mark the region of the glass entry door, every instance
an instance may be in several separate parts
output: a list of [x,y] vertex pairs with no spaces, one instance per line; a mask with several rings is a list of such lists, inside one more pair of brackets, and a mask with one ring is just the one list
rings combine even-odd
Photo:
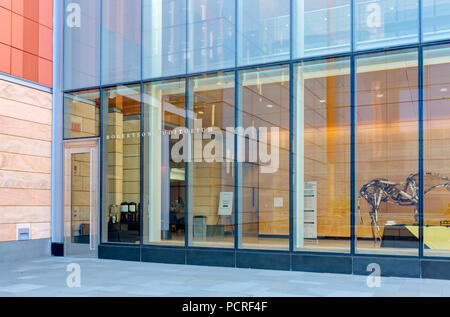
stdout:
[[99,208],[98,199],[99,195],[98,178],[98,140],[89,140],[87,141],[70,141],[65,143],[65,149],[64,168],[65,172],[64,187],[64,235],[65,237],[64,250],[64,256],[89,257],[98,257],[98,218]]

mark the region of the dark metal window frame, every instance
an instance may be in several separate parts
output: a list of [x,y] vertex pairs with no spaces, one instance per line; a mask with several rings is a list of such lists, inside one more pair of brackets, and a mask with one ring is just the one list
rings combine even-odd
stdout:
[[[261,64],[249,65],[224,69],[216,69],[203,72],[184,74],[147,79],[142,79],[142,44],[141,48],[141,80],[130,81],[104,85],[100,76],[100,82],[98,86],[63,90],[63,94],[96,89],[100,89],[100,143],[103,139],[103,114],[104,110],[103,90],[111,87],[133,85],[140,85],[141,89],[141,180],[141,207],[143,195],[143,181],[142,136],[144,113],[143,86],[147,83],[176,79],[186,81],[186,112],[189,102],[189,79],[196,76],[226,72],[234,72],[235,78],[235,124],[238,125],[237,119],[240,106],[238,98],[239,80],[240,71],[277,66],[288,66],[290,71],[290,134],[290,150],[289,159],[290,171],[289,175],[290,189],[289,228],[290,226],[289,245],[289,250],[251,249],[238,248],[240,239],[239,235],[238,210],[238,195],[235,195],[235,212],[234,249],[227,248],[190,246],[188,239],[188,217],[186,218],[185,247],[144,244],[142,239],[143,209],[140,210],[141,218],[140,247],[166,249],[179,249],[262,252],[270,253],[341,256],[376,257],[385,258],[450,260],[450,257],[424,255],[423,246],[424,205],[423,198],[423,171],[424,166],[423,155],[423,132],[424,127],[423,116],[423,73],[424,69],[423,56],[423,48],[450,44],[450,39],[430,42],[423,42],[423,0],[419,0],[419,43],[356,51],[354,49],[355,21],[355,0],[350,0],[351,6],[351,52],[332,54],[294,59],[292,55],[293,41],[293,14],[290,15],[290,60]],[[365,254],[356,253],[356,223],[355,219],[356,205],[356,91],[356,78],[355,57],[379,53],[387,53],[415,48],[418,52],[418,73],[419,77],[418,96],[419,117],[418,122],[419,151],[418,156],[420,178],[419,231],[419,251],[417,256],[413,255]],[[324,61],[331,58],[349,58],[351,65],[351,97],[351,158],[350,179],[351,211],[350,209],[351,248],[350,253],[294,250],[294,183],[293,179],[294,157],[293,149],[294,127],[293,115],[295,104],[293,91],[294,79],[293,75],[295,65],[303,62],[318,61]],[[236,0],[235,8],[236,12],[235,21],[235,42],[236,46],[235,61],[237,66],[238,44],[238,4],[240,0]],[[135,244],[101,242],[102,233],[100,224],[100,244],[116,246],[139,246]],[[102,211],[104,202],[100,199],[99,219],[103,222]],[[101,185],[103,178],[103,161],[99,162]],[[100,0],[100,19],[102,19],[102,4],[104,0]],[[102,41],[102,25],[100,25],[100,41]],[[291,14],[294,0],[290,0]],[[235,174],[235,188],[239,185]],[[100,186],[100,197],[105,189]],[[143,4],[141,0],[141,15],[143,15]],[[186,29],[186,38],[188,39],[189,28]],[[141,24],[141,44],[143,34]],[[103,48],[100,44],[100,56]],[[187,210],[187,216],[193,211]],[[104,151],[101,144],[100,152]],[[101,72],[101,61],[99,67]]]

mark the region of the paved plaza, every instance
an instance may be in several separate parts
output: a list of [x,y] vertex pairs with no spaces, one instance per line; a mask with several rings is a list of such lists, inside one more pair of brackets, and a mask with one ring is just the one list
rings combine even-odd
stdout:
[[[450,296],[450,281],[398,278],[381,278],[381,287],[368,287],[366,276],[360,276],[314,273],[260,270],[146,263],[104,260],[49,257],[10,263],[0,263],[0,296],[49,296],[53,297],[80,296],[85,297],[110,296],[133,297],[141,296],[196,297],[292,297],[315,296],[363,297],[382,296],[425,296],[430,297]],[[68,267],[80,269],[79,279],[73,278],[74,271],[67,271]],[[67,285],[76,286],[79,281],[80,287],[70,287]]]

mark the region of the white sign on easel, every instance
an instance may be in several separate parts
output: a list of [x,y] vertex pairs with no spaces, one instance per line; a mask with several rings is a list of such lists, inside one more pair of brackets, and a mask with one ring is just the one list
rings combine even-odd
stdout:
[[232,214],[233,200],[233,192],[221,192],[220,194],[220,198],[218,211],[218,215],[221,216],[231,216]]

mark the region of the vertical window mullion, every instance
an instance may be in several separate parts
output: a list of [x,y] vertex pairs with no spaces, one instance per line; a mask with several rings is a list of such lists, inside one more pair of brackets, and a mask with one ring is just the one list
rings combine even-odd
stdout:
[[355,215],[356,209],[356,63],[355,56],[351,56],[351,64],[350,68],[351,80],[350,98],[351,104],[351,154],[350,183],[351,189],[350,193],[351,197],[350,224],[351,228],[351,255],[355,255],[356,239],[356,219]]
[[419,80],[418,87],[419,98],[418,107],[419,116],[418,120],[419,140],[419,158],[418,156],[419,164],[419,257],[423,257],[423,251],[424,247],[423,240],[424,210],[424,143],[424,121],[423,123],[424,115],[424,103],[423,98],[424,78],[423,74],[424,70],[423,57],[423,47],[419,47],[419,51],[418,58],[419,58],[418,65],[419,65],[418,70],[419,74],[418,75]]

